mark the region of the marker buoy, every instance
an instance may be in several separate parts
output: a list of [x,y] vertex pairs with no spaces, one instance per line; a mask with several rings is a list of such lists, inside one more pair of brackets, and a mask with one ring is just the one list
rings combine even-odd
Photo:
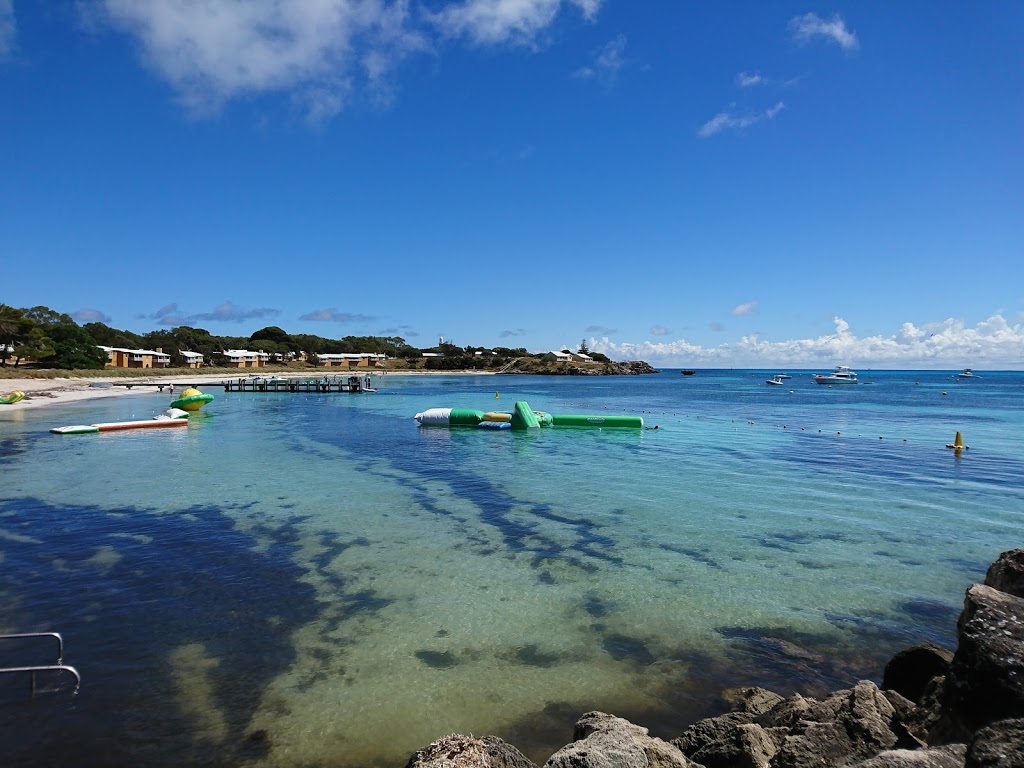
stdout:
[[946,448],[953,449],[958,452],[964,449],[969,449],[969,446],[964,445],[961,434],[958,430],[955,436],[954,442],[950,444],[946,444]]

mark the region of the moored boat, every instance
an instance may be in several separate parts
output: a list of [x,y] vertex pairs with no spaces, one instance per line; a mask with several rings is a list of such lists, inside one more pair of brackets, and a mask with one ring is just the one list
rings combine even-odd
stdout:
[[858,384],[857,374],[846,366],[836,366],[830,374],[816,374],[812,376],[813,381],[818,384],[826,384],[830,385],[835,384]]
[[958,374],[958,378],[973,378],[977,376],[974,374],[973,370],[969,368],[965,368],[962,372]]
[[775,375],[765,381],[769,385],[781,385],[784,383],[782,377],[779,375]]

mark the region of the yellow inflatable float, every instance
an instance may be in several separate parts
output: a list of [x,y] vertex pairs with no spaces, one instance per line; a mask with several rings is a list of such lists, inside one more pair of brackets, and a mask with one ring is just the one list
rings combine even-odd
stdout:
[[13,404],[25,398],[25,393],[21,391],[14,391],[7,395],[0,396],[0,404]]
[[203,393],[198,389],[190,387],[184,390],[179,398],[173,401],[170,405],[171,408],[177,408],[185,411],[192,412],[198,411],[204,405],[214,399],[214,395]]

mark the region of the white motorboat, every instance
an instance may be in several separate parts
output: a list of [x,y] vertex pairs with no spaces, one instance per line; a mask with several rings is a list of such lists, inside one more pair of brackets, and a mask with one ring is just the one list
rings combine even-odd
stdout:
[[783,373],[777,373],[772,377],[782,380],[788,379],[792,378],[791,375]]
[[976,377],[972,369],[968,368],[964,368],[962,372],[958,374],[958,378],[972,378]]
[[775,375],[765,381],[769,385],[781,385],[784,383],[781,375]]
[[836,384],[845,385],[858,383],[857,374],[846,366],[836,366],[830,374],[816,374],[812,376],[813,381],[818,384],[824,384],[831,385]]

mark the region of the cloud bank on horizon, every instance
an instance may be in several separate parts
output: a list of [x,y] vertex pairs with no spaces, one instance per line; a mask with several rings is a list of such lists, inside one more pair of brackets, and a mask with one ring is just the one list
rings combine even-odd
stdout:
[[978,369],[997,368],[1020,369],[1024,364],[1024,323],[1011,324],[1001,315],[997,314],[973,327],[966,327],[962,321],[951,319],[921,327],[909,322],[903,323],[898,332],[889,337],[875,336],[860,338],[852,332],[848,323],[838,316],[834,320],[836,332],[809,339],[795,339],[775,342],[761,339],[757,335],[743,336],[738,342],[709,347],[689,343],[682,339],[672,342],[614,343],[606,337],[590,339],[589,348],[617,360],[638,359],[666,367],[687,367],[698,365],[709,367],[799,367],[842,364],[878,367],[943,368],[973,367]]

